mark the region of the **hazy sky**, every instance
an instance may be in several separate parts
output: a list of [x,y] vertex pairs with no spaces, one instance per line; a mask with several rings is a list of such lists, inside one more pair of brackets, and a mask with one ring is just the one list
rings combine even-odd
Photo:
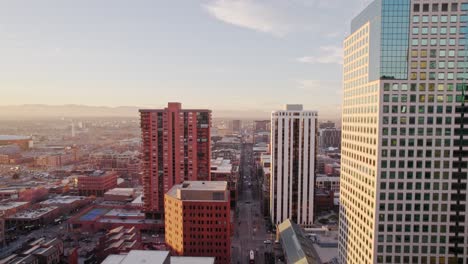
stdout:
[[199,107],[226,110],[246,109],[265,110],[277,109],[286,103],[303,103],[306,108],[319,110],[321,115],[338,115],[341,102],[341,43],[349,31],[349,21],[370,1],[362,0],[210,0],[202,1],[174,0],[0,0],[0,105],[37,104],[74,104],[116,106],[125,105],[148,106],[163,106],[168,101],[180,101],[187,107]]

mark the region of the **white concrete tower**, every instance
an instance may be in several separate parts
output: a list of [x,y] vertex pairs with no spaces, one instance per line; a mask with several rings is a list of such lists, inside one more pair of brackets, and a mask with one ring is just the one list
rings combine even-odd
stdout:
[[273,225],[277,225],[287,219],[290,219],[296,223],[305,227],[312,226],[314,218],[314,198],[315,170],[318,132],[317,127],[317,111],[304,111],[301,105],[287,105],[285,110],[273,111],[271,118],[271,138],[272,164],[270,188],[270,214]]

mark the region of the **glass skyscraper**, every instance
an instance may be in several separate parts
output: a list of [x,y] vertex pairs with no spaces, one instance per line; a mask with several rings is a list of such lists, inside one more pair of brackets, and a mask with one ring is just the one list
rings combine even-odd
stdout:
[[340,191],[340,211],[339,258],[341,263],[430,263],[439,264],[459,263],[468,264],[468,222],[467,211],[468,133],[464,91],[468,65],[466,43],[468,12],[468,1],[446,0],[375,0],[352,21],[350,35],[344,40],[344,92],[342,122],[342,157]]

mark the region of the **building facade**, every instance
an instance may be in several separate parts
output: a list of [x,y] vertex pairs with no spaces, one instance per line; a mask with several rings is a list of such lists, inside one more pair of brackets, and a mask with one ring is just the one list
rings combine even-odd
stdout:
[[150,109],[140,110],[141,118],[142,145],[143,159],[142,163],[143,169],[143,180],[144,208],[148,215],[155,218],[162,218],[164,207],[164,195],[174,184],[178,184],[186,180],[210,180],[210,142],[211,110],[181,109],[181,103],[169,103],[167,108],[158,110]]
[[468,1],[414,0],[376,0],[351,22],[351,34],[344,40],[344,94],[342,118],[342,151],[340,189],[340,230],[339,253],[341,263],[468,263],[468,219],[466,215],[467,144],[466,136],[465,99],[464,93],[467,63],[466,41]]
[[116,172],[111,171],[107,172],[101,171],[93,171],[93,172],[82,175],[77,176],[77,188],[80,196],[96,196],[100,197],[104,196],[105,192],[116,187],[117,185],[117,180],[118,176]]
[[332,128],[328,128],[324,129],[320,129],[320,148],[331,148],[329,147],[336,148],[340,148],[341,144],[341,131],[340,129]]
[[172,254],[183,256],[196,256],[215,257],[215,263],[230,263],[230,251],[231,247],[230,242],[231,225],[230,208],[230,196],[227,182],[223,181],[212,181],[208,182],[200,181],[187,181],[181,184],[175,185],[165,196],[165,236],[166,244],[171,250]]
[[241,130],[242,123],[241,120],[232,120],[232,132],[240,132]]
[[309,226],[313,224],[314,201],[315,169],[316,160],[318,131],[317,126],[317,112],[313,111],[306,111],[302,109],[302,105],[287,105],[285,110],[281,110],[272,112],[271,131],[271,152],[272,157],[271,162],[270,201],[270,216],[273,225],[277,225],[287,219],[289,219],[305,227]]

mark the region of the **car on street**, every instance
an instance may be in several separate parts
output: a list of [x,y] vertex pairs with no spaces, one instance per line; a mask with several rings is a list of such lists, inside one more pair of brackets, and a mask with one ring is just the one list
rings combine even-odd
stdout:
[[272,244],[272,241],[270,240],[266,240],[265,239],[264,244]]

